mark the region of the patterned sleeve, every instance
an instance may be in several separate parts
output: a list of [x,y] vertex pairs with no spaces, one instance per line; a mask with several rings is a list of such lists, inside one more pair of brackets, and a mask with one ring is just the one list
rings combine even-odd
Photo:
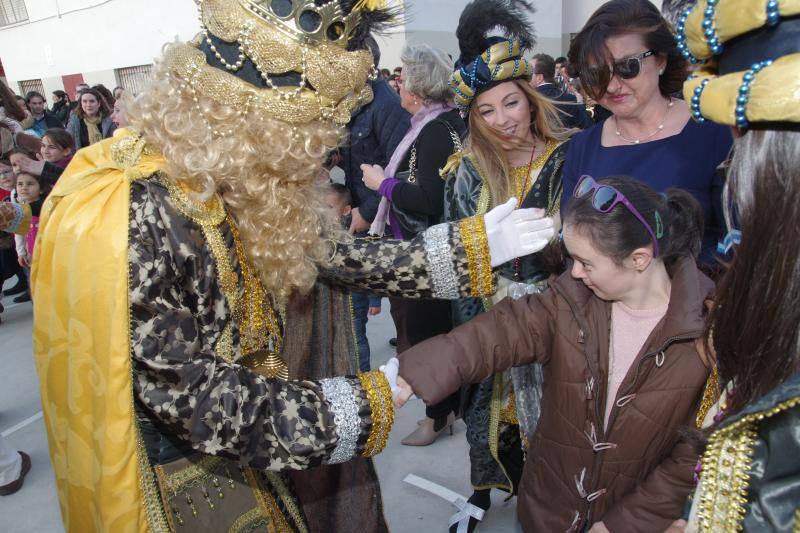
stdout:
[[323,277],[357,291],[367,291],[383,296],[395,296],[413,298],[455,299],[468,296],[487,296],[493,294],[495,287],[495,279],[492,271],[483,217],[473,217],[456,222],[434,225],[410,241],[357,239],[352,243],[338,243],[330,264],[320,272]]
[[20,204],[9,202],[0,202],[0,231],[21,235],[25,235],[29,230],[32,218],[32,211],[30,205],[26,204]]
[[133,384],[136,401],[166,430],[202,453],[234,459],[258,469],[293,470],[342,462],[358,455],[370,456],[381,451],[394,418],[389,384],[381,372],[315,381],[288,382],[264,377],[239,364],[219,356],[214,350],[229,312],[214,279],[211,258],[203,245],[202,234],[169,208],[163,198],[133,195],[130,232],[130,290]]

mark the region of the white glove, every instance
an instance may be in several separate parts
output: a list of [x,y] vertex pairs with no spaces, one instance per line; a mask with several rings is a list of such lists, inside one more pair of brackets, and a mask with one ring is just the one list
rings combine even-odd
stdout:
[[515,210],[517,203],[517,198],[511,198],[504,204],[498,206],[484,216],[492,267],[496,267],[518,257],[522,257],[542,250],[547,245],[555,234],[553,218],[545,218],[543,209],[525,209]]
[[393,396],[395,396],[399,390],[397,383],[397,379],[399,371],[399,361],[396,357],[392,357],[386,364],[379,367],[379,369],[386,377],[389,383]]

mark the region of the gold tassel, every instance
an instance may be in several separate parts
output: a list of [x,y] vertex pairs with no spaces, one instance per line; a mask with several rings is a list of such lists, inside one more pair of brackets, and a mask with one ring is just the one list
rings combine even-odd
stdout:
[[371,11],[375,11],[387,8],[385,0],[359,0],[355,5],[353,9],[356,10]]

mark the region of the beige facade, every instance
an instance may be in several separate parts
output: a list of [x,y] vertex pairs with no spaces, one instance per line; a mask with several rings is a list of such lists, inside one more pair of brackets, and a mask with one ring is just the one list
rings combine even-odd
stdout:
[[[200,29],[197,19],[195,1],[189,0],[12,0],[24,3],[29,20],[0,27],[0,55],[10,87],[18,92],[20,80],[41,80],[48,97],[53,90],[64,88],[64,77],[79,74],[91,85],[101,83],[112,89],[119,81],[117,69],[151,64],[166,41],[191,39]],[[455,32],[460,14],[468,0],[405,0],[406,23],[389,36],[380,39],[383,56],[380,67],[392,69],[400,64],[400,53],[406,42],[424,42],[441,48],[456,58],[459,54]],[[542,52],[557,56],[566,54],[571,34],[577,33],[593,11],[602,4],[603,0],[534,0],[536,12],[532,17],[538,40],[534,53]],[[660,7],[661,0],[650,0]]]

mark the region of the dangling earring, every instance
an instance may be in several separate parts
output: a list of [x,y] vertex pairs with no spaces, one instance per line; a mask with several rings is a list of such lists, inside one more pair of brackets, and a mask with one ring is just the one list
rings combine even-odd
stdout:
[[418,106],[418,101],[415,97],[414,102],[415,107],[417,104]]

